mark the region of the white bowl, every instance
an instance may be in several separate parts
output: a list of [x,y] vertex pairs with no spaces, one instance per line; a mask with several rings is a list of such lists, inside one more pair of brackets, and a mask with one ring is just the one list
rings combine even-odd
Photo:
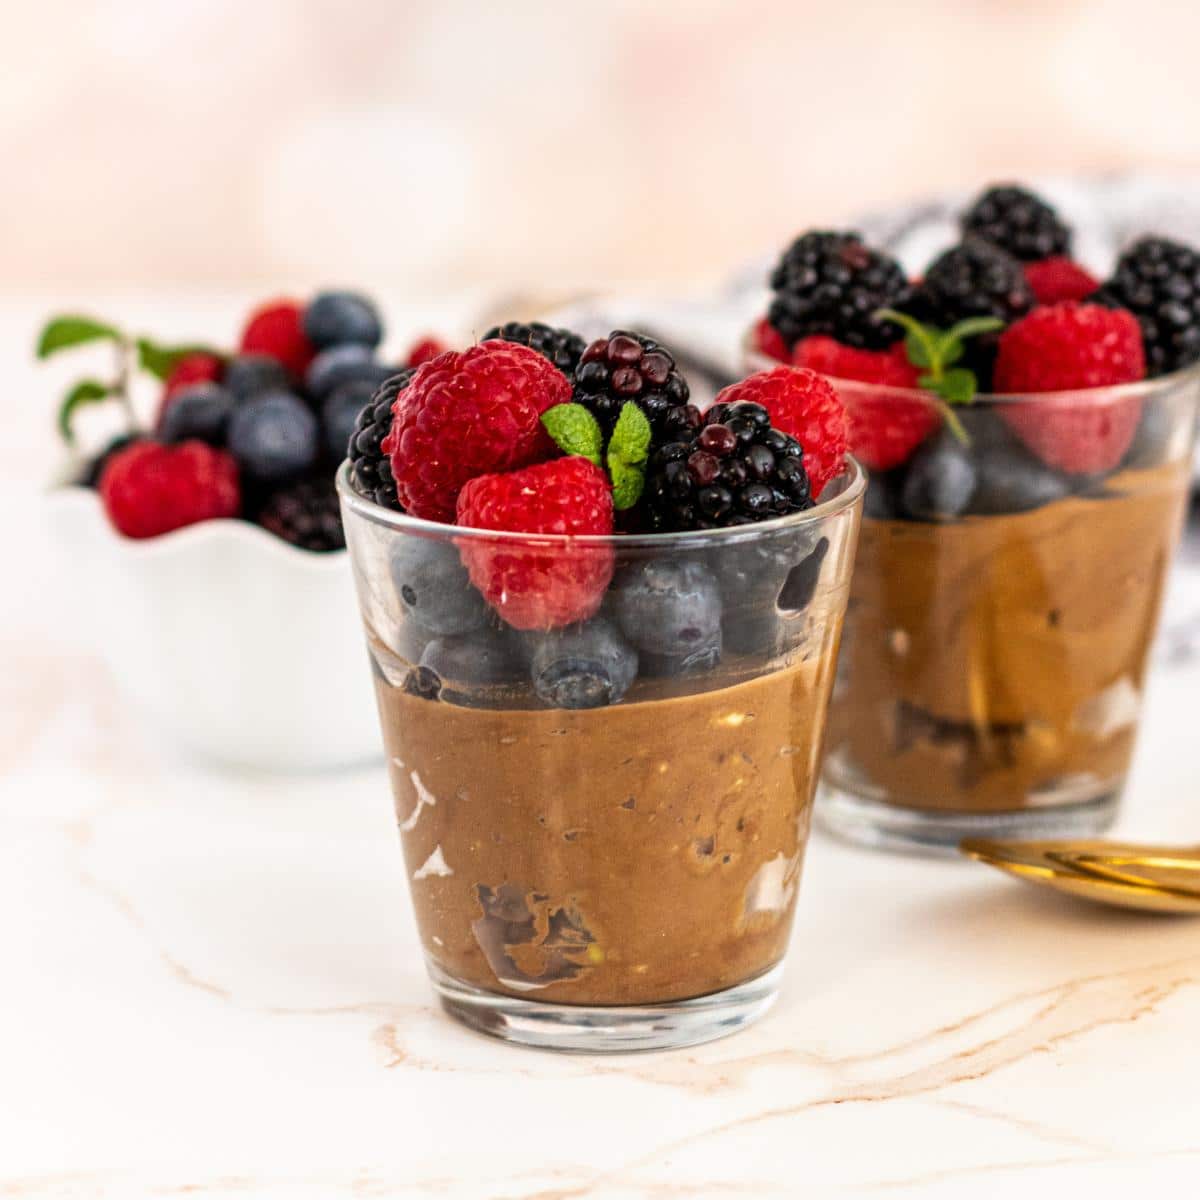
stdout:
[[150,721],[186,750],[226,764],[278,770],[313,770],[366,762],[383,755],[348,552],[319,554],[297,549],[247,521],[206,521],[153,539],[129,540],[113,531],[93,490],[69,485],[48,493],[47,516],[69,580],[85,580],[90,640],[119,683]]

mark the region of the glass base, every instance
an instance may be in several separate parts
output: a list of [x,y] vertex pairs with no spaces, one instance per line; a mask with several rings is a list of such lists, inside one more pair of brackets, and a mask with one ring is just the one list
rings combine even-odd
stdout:
[[998,812],[936,811],[906,808],[869,799],[822,781],[815,810],[817,821],[827,831],[844,840],[873,848],[953,856],[964,837],[982,837],[1024,839],[1095,836],[1108,830],[1116,819],[1120,798],[1119,789],[1076,803]]
[[589,1006],[539,1002],[484,991],[454,980],[430,963],[430,977],[445,1011],[471,1028],[504,1040],[540,1048],[587,1053],[620,1053],[681,1048],[707,1042],[737,1032],[766,1013],[776,1000],[782,972],[782,964],[743,984],[695,999],[641,1006]]

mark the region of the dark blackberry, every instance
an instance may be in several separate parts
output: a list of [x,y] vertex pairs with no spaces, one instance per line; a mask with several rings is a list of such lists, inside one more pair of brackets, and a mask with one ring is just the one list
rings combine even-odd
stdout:
[[508,322],[489,329],[480,340],[484,341],[496,339],[529,347],[544,357],[569,377],[573,375],[586,347],[585,339],[570,330],[555,328],[540,322]]
[[705,529],[750,524],[812,507],[809,480],[802,461],[803,449],[795,439],[771,427],[768,411],[760,405],[745,402],[715,405],[702,416],[672,414],[668,423],[682,427],[676,439],[660,444],[648,462],[644,499],[649,527],[658,531]]
[[967,238],[937,257],[926,272],[923,282],[914,294],[910,310],[921,318],[944,329],[967,317],[987,316],[999,318],[1007,324],[1028,312],[1035,304],[1035,297],[1019,262],[1005,251],[976,238]]
[[611,431],[625,402],[635,401],[647,417],[656,435],[669,410],[687,404],[690,395],[687,381],[677,368],[673,354],[653,340],[636,333],[619,330],[586,346],[574,375],[574,400],[590,410],[606,433]]
[[1069,255],[1071,246],[1071,231],[1062,221],[1053,207],[1032,192],[1015,185],[989,187],[960,218],[963,234],[977,236],[1022,261],[1035,261],[1054,256]]
[[335,551],[345,548],[345,540],[336,492],[331,478],[323,475],[303,479],[275,491],[268,496],[257,513],[258,523],[284,540],[302,549],[317,552]]
[[1111,278],[1105,282],[1094,298],[1097,302],[1128,309],[1137,317],[1142,329],[1148,375],[1153,377],[1167,374],[1200,360],[1200,253],[1190,247],[1162,238],[1141,238],[1121,255]]
[[867,349],[882,349],[898,341],[903,332],[899,327],[874,316],[879,309],[903,307],[911,288],[898,261],[865,245],[857,233],[813,232],[798,237],[784,254],[769,279],[775,294],[768,311],[768,322],[782,335],[790,349],[803,336],[830,335],[846,345]]
[[408,367],[383,382],[375,392],[371,400],[360,412],[350,439],[347,454],[351,464],[350,481],[356,492],[382,506],[402,511],[397,494],[389,457],[382,451],[381,444],[391,427],[393,405],[398,394],[408,385],[416,370]]

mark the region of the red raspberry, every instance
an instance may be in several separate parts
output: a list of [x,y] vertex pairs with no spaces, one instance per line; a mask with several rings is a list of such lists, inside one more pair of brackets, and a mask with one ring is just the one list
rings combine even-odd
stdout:
[[[838,389],[848,415],[850,449],[870,470],[883,471],[904,463],[941,422],[933,404],[886,388],[912,390],[918,388],[919,371],[909,361],[902,341],[883,351],[862,350],[842,345],[831,337],[813,336],[796,343],[794,361],[830,377],[836,387],[839,380],[851,382]],[[857,383],[884,386],[880,387],[853,386]]]
[[[1104,388],[1132,382],[1145,377],[1144,349],[1139,323],[1129,311],[1096,305],[1068,302],[1036,309],[1009,327],[1000,337],[994,375],[995,391],[1002,393],[1062,392]],[[1070,395],[1005,405],[1002,410],[1007,423],[1044,463],[1069,473],[1086,474],[1111,470],[1117,466],[1132,441],[1142,412],[1139,398],[1115,396],[1102,390],[1090,395]]]
[[[508,540],[491,542],[462,539],[459,549],[473,583],[508,624],[519,629],[550,629],[588,619],[597,612],[613,572],[612,550],[609,545],[544,547]],[[467,482],[457,498],[457,523],[468,528],[544,534],[607,535],[613,532],[612,492],[605,472],[585,458],[573,456],[549,461],[504,474],[481,475]]]
[[767,318],[763,317],[757,323],[754,330],[753,339],[754,348],[764,355],[787,364],[791,359],[786,342],[782,335],[772,326]]
[[552,456],[556,448],[540,423],[540,415],[550,407],[571,401],[571,382],[541,355],[524,346],[490,340],[460,352],[447,352],[419,367],[408,386],[400,392],[394,405],[392,427],[381,448],[390,457],[399,499],[406,511],[421,518],[453,522],[458,492],[467,481],[480,475],[517,469]]
[[752,402],[765,407],[770,415],[772,426],[796,438],[804,449],[803,461],[814,499],[818,498],[827,483],[842,471],[847,447],[847,423],[845,410],[834,388],[819,374],[809,369],[782,366],[754,374],[725,388],[718,394],[714,403]]
[[113,455],[105,466],[99,482],[100,495],[111,522],[119,532],[130,538],[147,538],[208,519],[235,517],[240,512],[240,491],[236,464],[231,455],[194,440],[171,446],[142,440]]
[[225,368],[222,359],[216,355],[203,352],[184,354],[176,363],[165,379],[162,398],[163,405],[177,391],[201,382],[220,382]]
[[414,368],[420,366],[448,350],[436,337],[427,336],[420,339],[412,345],[408,352],[405,363],[407,367]]
[[1071,300],[1083,300],[1094,293],[1099,286],[1099,282],[1082,266],[1065,256],[1057,256],[1023,264],[1024,272],[1039,304],[1050,305]]
[[292,300],[278,300],[259,307],[251,316],[242,333],[240,347],[241,353],[261,353],[276,358],[297,379],[301,378],[316,351],[303,331],[304,306]]

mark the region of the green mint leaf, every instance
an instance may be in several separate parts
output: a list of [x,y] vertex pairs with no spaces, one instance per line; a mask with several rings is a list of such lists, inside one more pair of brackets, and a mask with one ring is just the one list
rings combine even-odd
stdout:
[[66,315],[50,319],[40,332],[36,348],[36,357],[44,359],[62,350],[99,340],[117,341],[121,335],[116,328],[88,317],[73,315]]
[[632,466],[643,464],[648,454],[652,431],[649,421],[639,406],[633,402],[625,402],[622,407],[608,446],[608,460],[610,467],[615,459]]
[[913,332],[909,332],[905,337],[905,349],[909,362],[914,366],[920,368],[928,368],[932,366],[934,357],[930,350],[928,340]]
[[874,314],[877,319],[884,320],[900,325],[906,332],[905,343],[906,353],[913,366],[936,369],[937,357],[935,341],[931,330],[909,314],[885,307]]
[[592,413],[583,405],[576,403],[565,403],[554,406],[542,414],[541,422],[554,442],[565,454],[585,457],[595,465],[600,466],[603,443],[603,436],[599,425]]
[[973,401],[977,388],[977,380],[973,372],[965,368],[951,368],[939,376],[929,375],[922,376],[919,381],[921,386],[927,388],[951,404],[968,404]]
[[644,469],[640,466],[628,464],[617,458],[609,457],[609,469],[613,484],[613,507],[618,511],[632,508],[639,500],[644,487],[645,477]]
[[961,359],[965,351],[965,346],[959,338],[951,333],[947,332],[940,335],[937,344],[938,360],[943,368],[947,367]]
[[162,346],[146,338],[137,338],[138,360],[140,367],[161,380],[166,378],[181,358],[194,353],[214,353],[210,348],[200,345]]
[[963,340],[985,333],[995,332],[1004,328],[1003,320],[993,317],[974,317],[961,320],[955,324],[946,332],[945,337]]
[[65,441],[69,444],[74,444],[73,420],[75,413],[82,407],[99,402],[112,394],[112,389],[107,385],[93,379],[85,379],[74,385],[67,394],[59,408],[57,420],[58,428]]

